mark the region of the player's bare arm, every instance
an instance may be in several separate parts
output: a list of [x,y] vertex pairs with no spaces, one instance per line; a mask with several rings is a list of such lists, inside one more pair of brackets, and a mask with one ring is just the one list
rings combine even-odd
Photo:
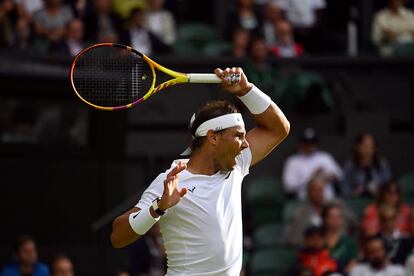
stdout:
[[[112,226],[111,241],[113,247],[117,248],[121,248],[126,246],[136,241],[140,236],[132,227],[130,221],[130,216],[141,212],[141,209],[135,207],[121,215],[115,219]],[[179,163],[176,167],[169,172],[164,182],[164,190],[161,199],[158,203],[158,208],[164,212],[179,203],[181,199],[187,192],[186,188],[179,189],[178,187],[179,173],[185,169],[186,165],[183,163]],[[160,215],[155,212],[151,205],[150,210],[151,215],[154,219],[158,219]]]
[[[256,123],[256,127],[249,131],[246,136],[246,139],[249,143],[252,154],[252,160],[251,165],[253,165],[265,158],[272,150],[286,138],[290,130],[290,123],[280,109],[275,103],[271,102],[265,111],[259,114],[253,114]],[[249,83],[246,76],[241,68],[226,68],[224,71],[218,68],[214,71],[219,77],[223,79],[223,86],[226,91],[239,97],[243,97],[251,91],[253,87],[253,84]],[[240,80],[237,84],[231,83],[230,76],[234,74],[240,74]]]

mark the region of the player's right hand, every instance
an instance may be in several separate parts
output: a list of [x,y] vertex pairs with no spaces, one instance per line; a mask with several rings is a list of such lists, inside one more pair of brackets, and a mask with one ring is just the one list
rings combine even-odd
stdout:
[[179,173],[185,169],[187,165],[180,161],[177,166],[169,172],[164,182],[164,189],[163,194],[159,203],[158,204],[159,208],[164,211],[178,204],[181,199],[187,192],[186,188],[179,189],[178,187]]

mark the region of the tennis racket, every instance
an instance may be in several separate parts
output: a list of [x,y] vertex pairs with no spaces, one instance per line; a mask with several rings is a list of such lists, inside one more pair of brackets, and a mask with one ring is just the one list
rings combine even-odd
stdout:
[[[82,101],[91,106],[98,109],[111,111],[129,108],[148,99],[152,95],[163,89],[179,83],[220,83],[223,81],[214,74],[187,74],[174,71],[164,67],[158,64],[145,55],[135,50],[128,46],[112,43],[100,43],[87,48],[82,51],[74,58],[70,72],[70,77],[72,86],[76,94]],[[159,70],[172,77],[172,78],[156,86],[156,69]],[[231,76],[231,82],[236,82],[240,79],[239,75]]]

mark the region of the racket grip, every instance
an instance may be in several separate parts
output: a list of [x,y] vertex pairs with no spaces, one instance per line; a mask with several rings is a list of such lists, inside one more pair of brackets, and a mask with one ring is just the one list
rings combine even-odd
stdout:
[[191,83],[221,83],[222,81],[218,76],[214,74],[198,73],[190,73],[192,74],[188,74],[188,82]]

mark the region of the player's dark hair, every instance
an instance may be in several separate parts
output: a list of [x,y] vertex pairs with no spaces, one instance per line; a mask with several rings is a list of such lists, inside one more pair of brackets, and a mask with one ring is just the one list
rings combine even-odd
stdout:
[[[194,137],[197,129],[200,125],[208,120],[224,115],[234,113],[238,113],[239,111],[236,106],[232,103],[228,101],[220,100],[214,101],[209,101],[196,112],[194,121],[190,127],[190,134]],[[195,137],[191,144],[191,148],[192,152],[200,148],[204,141],[205,137]]]
[[34,239],[28,235],[21,235],[17,237],[13,245],[13,252],[16,254],[18,254],[20,250],[21,247],[28,242],[34,242]]

